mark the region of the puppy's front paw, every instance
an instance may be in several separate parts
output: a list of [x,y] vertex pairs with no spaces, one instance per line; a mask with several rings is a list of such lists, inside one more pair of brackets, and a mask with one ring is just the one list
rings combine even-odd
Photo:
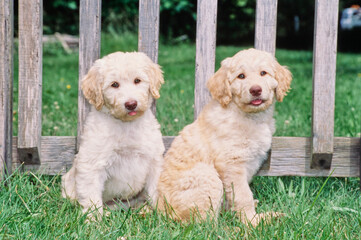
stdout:
[[102,207],[98,208],[92,207],[94,208],[84,209],[83,208],[83,213],[88,215],[87,216],[85,222],[87,223],[96,222],[100,220],[101,220],[103,213],[103,209]]
[[111,214],[112,213],[108,210],[104,210],[103,214],[105,217],[109,217]]
[[254,199],[254,207],[257,208],[259,201],[260,200]]
[[139,216],[140,214],[143,218],[144,217],[148,214],[152,212],[152,208],[150,206],[146,205],[144,205],[139,212]]
[[277,212],[268,212],[265,214],[269,214],[267,215],[273,218],[279,218],[284,217],[287,215],[285,213]]
[[255,227],[262,221],[263,221],[267,224],[269,224],[270,223],[272,219],[277,219],[286,216],[286,214],[278,212],[274,212],[272,211],[270,212],[269,212],[257,214],[252,218],[250,223],[251,223],[253,227]]
[[91,212],[93,213],[88,213],[86,216],[85,223],[87,224],[94,223],[98,222],[101,218],[101,216],[97,213],[95,213]]

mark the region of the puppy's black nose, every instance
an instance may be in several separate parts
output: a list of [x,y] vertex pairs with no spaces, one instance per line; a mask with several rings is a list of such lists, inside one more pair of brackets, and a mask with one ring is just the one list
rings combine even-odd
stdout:
[[249,90],[252,96],[260,96],[262,92],[262,88],[258,85],[255,85],[251,87],[250,90]]
[[137,101],[133,100],[125,102],[125,104],[124,104],[126,109],[130,110],[134,110],[137,106]]

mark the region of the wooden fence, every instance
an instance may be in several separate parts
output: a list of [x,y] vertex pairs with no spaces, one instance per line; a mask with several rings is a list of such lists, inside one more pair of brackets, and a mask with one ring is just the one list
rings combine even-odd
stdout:
[[[0,96],[0,170],[6,174],[23,164],[22,169],[27,170],[40,171],[46,174],[64,174],[71,165],[77,148],[79,137],[63,136],[41,136],[42,72],[42,0],[19,0],[19,121],[17,138],[12,133],[12,123],[13,105],[12,100],[13,78],[13,0],[2,0],[0,4]],[[258,175],[269,176],[297,175],[302,176],[327,176],[334,170],[333,176],[352,177],[360,176],[360,138],[334,137],[334,115],[337,31],[338,21],[338,0],[316,0],[315,15],[313,70],[313,98],[312,137],[273,137],[271,157],[263,166]],[[195,117],[199,114],[202,108],[211,97],[206,87],[206,81],[214,73],[215,63],[216,31],[217,0],[198,0],[197,9],[197,23],[195,91]],[[80,79],[85,75],[93,62],[100,57],[101,0],[80,0],[80,7],[79,78]],[[139,51],[144,52],[156,62],[158,58],[159,11],[159,0],[139,0]],[[257,0],[256,11],[255,48],[275,53],[277,0]],[[78,106],[78,136],[83,132],[82,126],[90,107],[79,89]],[[166,136],[163,141],[168,149],[174,137]]]

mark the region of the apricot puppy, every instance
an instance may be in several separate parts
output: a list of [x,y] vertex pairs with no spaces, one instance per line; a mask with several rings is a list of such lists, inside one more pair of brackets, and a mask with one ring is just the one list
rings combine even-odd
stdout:
[[207,85],[213,99],[206,105],[195,122],[185,127],[175,139],[165,156],[164,168],[161,174],[158,186],[159,196],[158,207],[166,212],[176,219],[187,220],[194,215],[204,218],[211,212],[216,218],[221,206],[224,193],[225,195],[227,208],[238,212],[243,222],[257,225],[260,220],[277,214],[273,213],[256,214],[255,207],[255,201],[249,186],[251,180],[267,157],[267,153],[271,147],[272,135],[275,131],[273,113],[275,100],[282,101],[290,87],[292,77],[290,71],[285,67],[280,65],[272,55],[266,52],[254,49],[239,51],[235,56],[223,60],[220,68],[209,80]]

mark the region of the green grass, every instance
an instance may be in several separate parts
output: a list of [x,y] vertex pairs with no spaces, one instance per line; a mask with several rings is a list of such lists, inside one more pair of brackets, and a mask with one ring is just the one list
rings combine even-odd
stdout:
[[[17,171],[5,181],[1,183],[0,194],[0,239],[119,239],[123,236],[127,239],[361,239],[361,202],[358,178],[330,178],[322,189],[326,178],[292,177],[255,177],[251,187],[256,199],[260,200],[257,212],[275,211],[284,212],[287,216],[268,225],[262,224],[255,228],[246,228],[233,213],[223,211],[217,222],[211,220],[201,223],[182,224],[168,219],[163,215],[154,211],[143,216],[138,208],[129,211],[113,210],[110,216],[97,223],[86,224],[80,206],[60,197],[60,176],[47,176]],[[66,54],[58,44],[44,45],[43,88],[43,135],[76,135],[77,107],[78,53]],[[163,69],[166,82],[161,91],[161,97],[157,102],[157,117],[161,125],[163,135],[175,135],[186,125],[193,121],[195,45],[187,43],[170,44],[161,43],[159,49],[159,63]],[[277,127],[276,136],[311,136],[312,86],[312,51],[293,51],[278,49],[276,55],[280,63],[289,67],[294,77],[291,91],[282,103],[277,103],[275,115]],[[360,137],[361,103],[360,93],[361,85],[361,54],[352,54],[338,53],[335,116],[335,136]],[[102,56],[115,51],[135,51],[137,47],[137,37],[131,34],[120,36],[102,35]],[[235,46],[218,46],[216,54],[216,69],[223,58],[231,56],[243,48]],[[17,83],[14,84],[14,124],[15,136],[17,132]],[[17,65],[14,78],[17,79]]]
[[[112,210],[109,215],[97,223],[85,223],[85,215],[82,215],[80,207],[61,197],[60,190],[60,177],[41,176],[28,173],[15,173],[0,190],[0,239],[119,239],[123,236],[127,239],[287,239],[359,239],[361,235],[361,202],[357,179],[331,178],[320,193],[325,178],[291,177],[256,177],[251,187],[256,199],[260,200],[258,212],[273,211],[284,212],[288,216],[273,221],[267,225],[262,223],[256,228],[248,228],[240,222],[235,213],[223,210],[217,222],[210,220],[200,223],[193,222],[185,224],[173,221],[160,213],[153,211],[144,215],[140,214],[140,209],[134,209],[129,211],[121,210]],[[315,199],[319,192],[319,197]]]

